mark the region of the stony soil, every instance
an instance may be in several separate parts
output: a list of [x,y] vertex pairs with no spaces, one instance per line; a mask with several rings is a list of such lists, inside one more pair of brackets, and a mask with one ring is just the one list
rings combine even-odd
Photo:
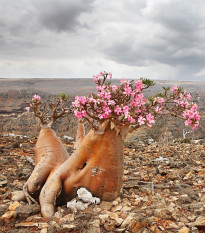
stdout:
[[[112,202],[107,202],[101,201],[99,205],[91,204],[87,209],[75,212],[65,206],[57,206],[55,216],[51,219],[46,219],[41,216],[39,206],[34,204],[29,206],[26,202],[17,202],[11,201],[11,192],[17,190],[22,190],[23,185],[27,180],[33,169],[33,157],[36,138],[32,138],[5,136],[0,138],[0,171],[0,232],[7,232],[12,233],[23,232],[85,232],[89,233],[112,232],[137,232],[146,233],[153,232],[160,233],[169,232],[190,233],[205,232],[205,144],[177,144],[161,145],[154,143],[147,145],[136,143],[127,143],[125,149],[124,187],[121,196]],[[73,142],[66,139],[64,143],[70,153],[72,151]]]

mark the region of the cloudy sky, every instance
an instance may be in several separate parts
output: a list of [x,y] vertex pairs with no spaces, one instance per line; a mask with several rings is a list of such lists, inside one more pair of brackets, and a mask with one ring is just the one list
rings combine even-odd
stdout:
[[92,78],[92,75],[105,70],[113,73],[113,77],[134,79],[141,77],[145,77],[155,80],[187,80],[205,81],[205,0],[81,0],[0,0],[0,78]]

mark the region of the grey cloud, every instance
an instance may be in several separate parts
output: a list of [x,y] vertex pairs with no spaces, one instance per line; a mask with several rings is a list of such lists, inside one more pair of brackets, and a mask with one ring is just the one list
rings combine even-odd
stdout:
[[[74,30],[78,27],[85,27],[86,22],[80,20],[81,15],[92,10],[94,0],[12,0],[11,2],[6,0],[1,0],[0,9],[1,12],[0,17],[0,56],[2,59],[9,58],[13,59],[25,57],[35,58],[39,56],[45,58],[52,54],[56,56],[60,50],[61,56],[65,55],[65,49],[69,50],[69,42],[73,42],[70,38],[65,39],[65,35],[61,34],[60,36],[58,32],[65,31],[69,32]],[[73,46],[76,46],[74,41]]]
[[205,4],[203,0],[193,1],[175,0],[171,0],[173,1],[156,1],[155,5],[152,1],[147,1],[148,3],[147,7],[145,8],[143,12],[145,17],[149,18],[149,19],[159,23],[169,29],[181,34],[182,33],[190,33],[190,31],[195,32],[199,29],[201,24],[203,23],[205,18],[204,15],[203,11],[204,11]]
[[65,31],[72,31],[77,27],[84,27],[86,26],[86,22],[80,22],[79,17],[84,13],[89,12],[93,9],[93,4],[95,0],[57,0],[59,1],[53,0],[34,0],[33,2],[34,8],[35,6],[40,21],[44,26],[50,30],[53,30],[58,32]]
[[165,45],[157,43],[157,39],[152,39],[147,43],[143,43],[135,44],[134,39],[131,43],[127,43],[127,41],[116,42],[107,47],[103,50],[106,56],[107,57],[121,64],[125,64],[133,66],[147,66],[152,63],[159,62],[163,64],[167,64],[171,66],[182,65],[195,66],[199,67],[205,65],[205,53],[198,48],[191,50],[187,48],[181,48],[175,45],[169,46],[168,42]]
[[25,0],[11,1],[1,0],[0,11],[1,11],[0,20],[0,32],[1,40],[0,42],[1,56],[8,56],[9,54],[13,54],[20,55],[16,53],[20,53],[25,49],[32,48],[39,43],[34,41],[34,33],[36,36],[36,32],[39,31],[39,25],[36,24],[35,18],[35,13],[33,8],[29,1]]
[[[127,30],[125,25],[124,35],[122,35],[123,30],[113,32],[108,32],[110,37],[113,38],[109,44],[105,38],[101,38],[101,42],[104,41],[102,49],[106,57],[115,61],[121,64],[125,64],[133,66],[149,66],[149,65],[157,62],[173,66],[186,66],[197,67],[198,70],[205,65],[205,43],[204,39],[205,35],[204,26],[205,19],[203,11],[201,9],[205,5],[200,1],[151,1],[147,0],[147,5],[141,8],[142,18],[138,21],[136,20],[140,18],[133,18],[131,30]],[[119,28],[123,21],[119,22]]]
[[115,43],[106,48],[104,51],[106,54],[106,56],[115,61],[121,64],[125,64],[133,66],[144,66],[148,65],[149,61],[149,57],[147,56],[146,55],[147,52],[143,49],[139,48],[141,47],[134,48],[134,45],[124,42],[115,42]]

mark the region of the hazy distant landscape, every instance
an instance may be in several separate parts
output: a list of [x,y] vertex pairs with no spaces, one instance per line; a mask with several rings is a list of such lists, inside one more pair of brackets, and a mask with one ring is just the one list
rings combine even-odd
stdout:
[[[72,95],[79,95],[88,94],[92,91],[95,91],[95,85],[92,79],[80,78],[82,79],[10,79],[2,78],[0,81],[0,92],[3,92],[11,90],[19,90],[23,89],[30,90],[45,92],[53,94],[58,94],[63,92]],[[200,92],[205,93],[205,82],[183,81],[166,81],[158,80],[154,82],[157,84],[148,90],[153,92],[160,91],[162,86],[168,87],[166,86],[171,86],[175,85],[181,86],[189,92],[198,93]],[[117,84],[121,81],[118,79],[113,79],[112,82],[113,84]]]

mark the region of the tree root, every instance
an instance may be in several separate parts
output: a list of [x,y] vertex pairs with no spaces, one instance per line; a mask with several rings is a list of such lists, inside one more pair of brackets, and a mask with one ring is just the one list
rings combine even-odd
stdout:
[[25,196],[28,203],[31,204],[32,202],[36,204],[38,204],[38,203],[28,192],[28,184],[26,183],[23,187],[23,192]]
[[64,162],[69,158],[69,154],[63,144],[56,135],[56,133],[49,127],[46,126],[41,128],[38,140],[36,144],[35,159],[35,167],[32,173],[26,183],[23,187],[23,191],[17,194],[12,197],[13,200],[27,200],[29,204],[34,203],[39,203],[35,199],[40,192],[43,186],[50,175]]
[[26,199],[25,195],[23,191],[14,191],[16,192],[12,192],[11,195],[12,195],[11,198],[13,201],[26,201]]

